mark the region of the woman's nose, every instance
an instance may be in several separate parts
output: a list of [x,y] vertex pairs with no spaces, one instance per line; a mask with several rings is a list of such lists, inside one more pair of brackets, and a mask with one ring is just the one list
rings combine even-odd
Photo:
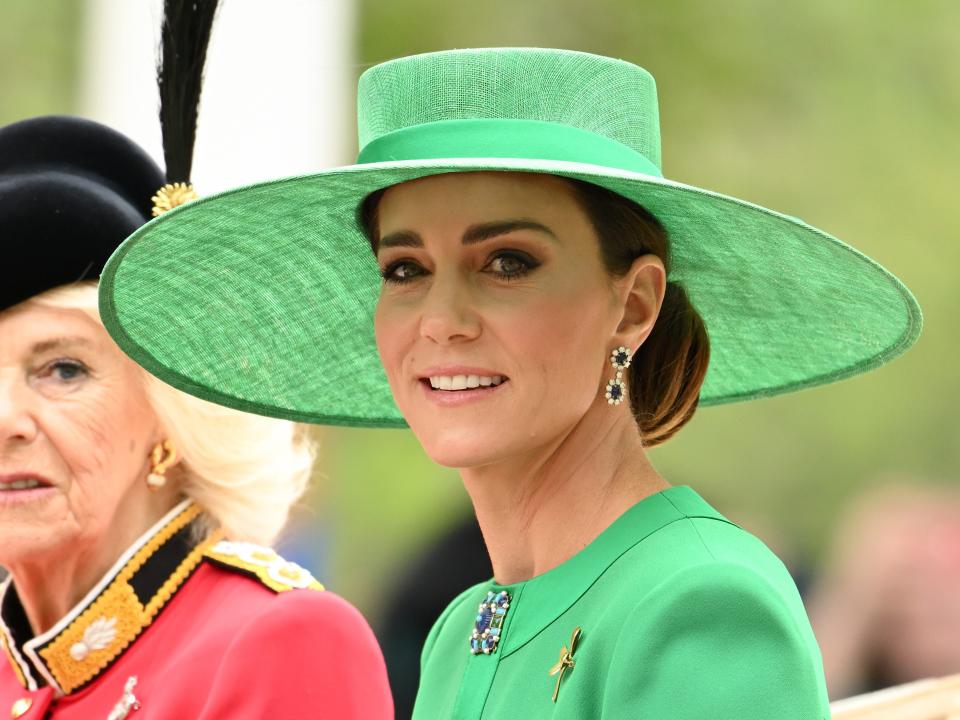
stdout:
[[28,403],[24,389],[17,383],[0,376],[0,453],[10,442],[23,441],[29,441],[36,435],[37,427]]
[[437,272],[423,300],[420,327],[420,336],[442,345],[475,339],[481,333],[481,324],[477,314],[473,294],[466,279],[455,273],[443,274]]

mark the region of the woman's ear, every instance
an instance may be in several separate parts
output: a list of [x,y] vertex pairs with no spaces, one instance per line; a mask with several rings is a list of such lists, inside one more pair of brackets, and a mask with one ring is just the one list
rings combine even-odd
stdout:
[[618,301],[622,303],[623,314],[615,335],[612,341],[636,350],[648,337],[658,316],[664,298],[666,287],[666,272],[661,258],[652,254],[646,254],[635,259],[627,273],[616,281]]
[[167,432],[159,425],[153,434],[154,439],[150,446],[150,457],[151,467],[156,462],[160,462],[165,469],[172,469],[180,465],[182,460],[181,450],[176,445]]

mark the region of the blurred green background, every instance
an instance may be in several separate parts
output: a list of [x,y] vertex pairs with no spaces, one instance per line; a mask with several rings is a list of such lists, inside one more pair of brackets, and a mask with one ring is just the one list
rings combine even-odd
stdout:
[[[623,0],[458,3],[435,0],[364,0],[357,4],[356,62],[343,71],[356,75],[371,64],[399,55],[445,48],[502,45],[556,46],[618,56],[644,66],[656,77],[660,93],[664,167],[667,177],[730,194],[794,215],[851,243],[894,271],[916,294],[925,312],[924,336],[906,356],[867,376],[785,397],[702,411],[679,437],[652,453],[657,467],[674,484],[691,484],[729,515],[799,562],[817,564],[845,505],[862,489],[891,479],[919,483],[955,483],[960,467],[960,429],[955,405],[960,389],[957,370],[960,248],[957,121],[960,116],[960,4],[951,0],[900,2],[809,0],[771,3],[757,0],[646,2]],[[387,588],[402,574],[409,558],[470,509],[455,473],[432,466],[407,432],[320,430],[321,458],[315,491],[298,521],[323,523],[329,543],[324,581],[377,620]],[[77,0],[7,0],[0,21],[0,124],[35,114],[75,111],[82,3]],[[352,106],[331,109],[353,117]]]

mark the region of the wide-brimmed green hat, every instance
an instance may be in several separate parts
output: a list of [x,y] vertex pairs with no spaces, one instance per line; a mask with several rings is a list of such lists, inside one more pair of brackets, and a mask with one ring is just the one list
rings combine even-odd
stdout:
[[360,78],[358,102],[360,157],[356,165],[241,188],[186,204],[143,226],[112,256],[101,278],[100,308],[105,324],[119,345],[137,362],[169,384],[206,399],[243,410],[308,422],[365,426],[402,426],[374,345],[373,312],[381,282],[375,258],[358,223],[357,207],[369,193],[398,183],[440,173],[476,171],[523,171],[573,178],[607,188],[649,209],[668,230],[672,252],[671,280],[682,284],[705,322],[713,351],[700,402],[711,404],[768,396],[847,377],[877,366],[904,351],[920,334],[921,311],[907,288],[892,274],[853,248],[795,218],[733,198],[662,178],[656,85],[647,71],[623,61],[572,51],[512,48],[450,51],[403,58],[372,67]]

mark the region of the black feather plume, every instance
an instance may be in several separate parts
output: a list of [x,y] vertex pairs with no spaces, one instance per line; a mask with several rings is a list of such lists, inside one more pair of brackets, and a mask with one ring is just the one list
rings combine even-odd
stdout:
[[201,93],[203,71],[214,17],[218,6],[218,0],[164,0],[164,14],[161,30],[160,56],[157,70],[160,99],[160,115],[167,182],[189,182],[191,172],[199,102]]

